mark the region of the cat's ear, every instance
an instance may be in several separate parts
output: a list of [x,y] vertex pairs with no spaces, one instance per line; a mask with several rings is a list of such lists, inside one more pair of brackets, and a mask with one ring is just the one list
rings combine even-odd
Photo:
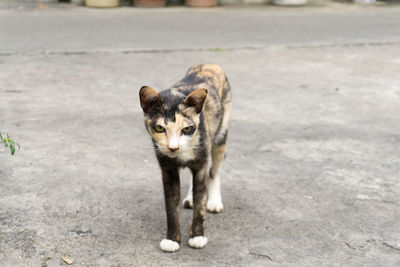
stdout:
[[207,95],[207,90],[203,88],[201,89],[197,89],[191,93],[185,98],[184,103],[187,106],[194,109],[197,113],[200,113],[204,105]]
[[146,86],[143,86],[140,90],[139,94],[140,98],[140,103],[142,108],[144,112],[147,112],[152,106],[156,105],[161,104],[161,99],[160,97],[155,90],[150,87]]

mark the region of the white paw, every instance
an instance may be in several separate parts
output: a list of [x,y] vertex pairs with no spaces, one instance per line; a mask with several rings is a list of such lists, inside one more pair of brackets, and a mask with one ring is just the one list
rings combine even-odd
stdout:
[[215,213],[218,213],[222,211],[223,209],[223,204],[221,200],[208,200],[207,205],[207,211]]
[[202,248],[206,245],[208,240],[207,239],[205,236],[195,236],[197,237],[190,238],[188,241],[190,247],[195,248]]
[[161,250],[162,250],[166,252],[174,252],[178,250],[179,250],[180,244],[176,242],[168,239],[164,239],[160,242],[160,246]]
[[183,204],[184,208],[193,208],[193,198],[191,197],[187,197],[183,200]]

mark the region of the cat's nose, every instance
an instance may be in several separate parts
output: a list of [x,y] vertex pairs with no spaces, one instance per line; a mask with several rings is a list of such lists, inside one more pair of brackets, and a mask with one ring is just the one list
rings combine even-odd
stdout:
[[180,145],[179,144],[179,139],[175,136],[171,136],[168,141],[168,146],[167,144],[168,149],[172,152],[177,152],[175,151],[179,150]]
[[175,152],[179,150],[179,147],[168,147],[168,148],[171,152]]

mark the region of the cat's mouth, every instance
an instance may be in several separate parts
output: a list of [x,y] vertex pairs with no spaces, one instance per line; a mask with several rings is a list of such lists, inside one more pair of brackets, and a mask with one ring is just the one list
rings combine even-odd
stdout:
[[180,152],[181,154],[181,149],[177,151],[171,151],[168,149],[160,148],[160,151],[165,155],[171,158],[175,158],[175,157],[179,156]]
[[167,151],[163,153],[172,158],[177,156],[179,153],[180,152],[173,152]]

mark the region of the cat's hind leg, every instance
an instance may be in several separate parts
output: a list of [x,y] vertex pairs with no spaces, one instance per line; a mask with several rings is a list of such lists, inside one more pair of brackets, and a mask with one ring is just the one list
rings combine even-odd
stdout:
[[212,167],[210,170],[208,185],[208,194],[207,211],[217,213],[221,212],[223,210],[223,206],[222,199],[220,191],[220,177],[218,173],[221,163],[225,157],[226,149],[226,144],[228,132],[228,125],[230,120],[232,107],[230,91],[229,82],[223,90],[227,93],[222,95],[224,99],[223,103],[224,107],[224,112],[220,128],[216,136],[214,141],[215,143],[212,149]]
[[186,196],[183,200],[183,204],[184,208],[189,209],[193,208],[193,182],[191,178],[190,184],[188,192]]
[[220,191],[220,176],[218,175],[218,171],[221,163],[225,156],[226,149],[226,145],[222,144],[213,148],[212,153],[212,167],[210,171],[208,186],[208,192],[207,211],[215,213],[219,213],[223,210],[223,206],[222,199]]

